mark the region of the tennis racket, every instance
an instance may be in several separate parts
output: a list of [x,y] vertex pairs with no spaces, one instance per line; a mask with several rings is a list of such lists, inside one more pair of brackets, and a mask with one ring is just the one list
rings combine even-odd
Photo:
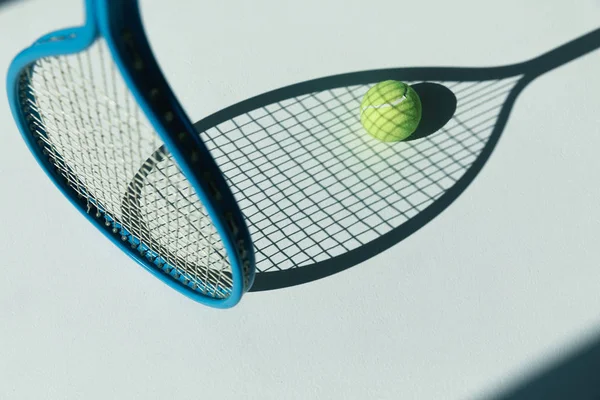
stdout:
[[[389,248],[425,225],[452,203],[474,179],[490,156],[500,137],[519,93],[536,77],[600,47],[600,30],[596,30],[528,62],[494,68],[402,68],[367,71],[333,76],[296,84],[255,97],[222,110],[196,123],[195,127],[225,175],[247,220],[256,250],[257,276],[252,291],[274,289],[319,279],[351,267]],[[366,135],[360,124],[360,104],[362,97],[373,84],[389,79],[405,81],[417,89],[425,82],[448,88],[456,98],[456,108],[444,126],[431,125],[437,114],[448,109],[438,107],[436,95],[423,98],[423,119],[417,133],[408,141],[391,144],[380,142]]]
[[[244,218],[221,171],[172,92],[152,53],[145,35],[136,0],[85,0],[86,20],[83,26],[54,32],[42,37],[16,57],[9,69],[7,87],[12,112],[24,139],[41,166],[62,192],[86,217],[125,252],[158,278],[194,300],[213,307],[226,308],[236,304],[253,283],[255,267],[254,250]],[[133,180],[141,167],[150,169],[141,182]],[[151,161],[147,159],[158,147],[165,150],[155,154]]]

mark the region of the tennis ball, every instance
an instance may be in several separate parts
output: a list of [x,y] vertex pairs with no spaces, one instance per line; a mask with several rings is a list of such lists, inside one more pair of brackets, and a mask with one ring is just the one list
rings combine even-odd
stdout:
[[418,94],[408,85],[400,81],[388,80],[379,83],[369,89],[362,100],[360,117],[362,125],[369,134],[378,139],[387,142],[399,141],[408,138],[416,129],[421,119],[422,107]]

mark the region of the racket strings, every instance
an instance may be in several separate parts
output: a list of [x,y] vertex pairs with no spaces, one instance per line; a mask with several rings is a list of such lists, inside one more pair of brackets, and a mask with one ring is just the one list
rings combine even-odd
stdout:
[[371,85],[359,85],[322,91],[285,100],[251,111],[209,129],[201,135],[227,178],[247,220],[256,250],[258,272],[289,269],[326,260],[356,248],[400,226],[437,200],[466,172],[481,152],[490,136],[505,98],[518,81],[518,77],[488,82],[437,82],[451,89],[457,98],[457,108],[454,116],[439,132],[422,139],[392,144],[380,142],[364,133],[359,118],[360,101]]
[[[175,163],[161,157],[160,161],[155,164],[150,173],[143,181],[145,191],[140,197],[141,207],[155,211],[153,216],[164,214],[175,205],[176,213],[169,213],[169,219],[149,218],[142,222],[147,230],[153,232],[160,232],[172,225],[182,226],[186,229],[177,229],[176,238],[179,244],[179,254],[170,254],[171,257],[184,258],[180,260],[191,267],[206,280],[217,282],[216,289],[233,284],[231,276],[227,271],[208,268],[202,271],[198,270],[197,265],[217,265],[224,262],[223,253],[214,250],[220,244],[220,239],[216,231],[210,231],[213,222],[202,216],[199,202],[190,202],[189,198],[196,195],[195,193]],[[205,249],[199,246],[204,240],[210,245]],[[177,182],[176,185],[167,186],[167,182]],[[211,233],[205,237],[200,235],[207,231]],[[195,263],[189,264],[189,260],[195,260]],[[149,201],[155,201],[154,205],[149,204]],[[167,243],[162,243],[163,247]],[[167,157],[166,153],[162,156]],[[175,262],[174,258],[170,261]]]
[[161,166],[168,157],[154,152],[164,144],[153,130],[119,73],[104,42],[98,41],[84,53],[41,59],[26,71],[25,83],[22,87],[23,109],[31,126],[31,131],[55,168],[65,179],[68,186],[87,201],[89,212],[93,209],[103,216],[107,224],[116,232],[121,231],[123,238],[164,271],[191,288],[213,297],[227,298],[233,285],[230,265],[222,242],[206,211],[177,164],[170,161],[165,168],[155,168],[142,180],[137,175],[141,166],[148,162]]

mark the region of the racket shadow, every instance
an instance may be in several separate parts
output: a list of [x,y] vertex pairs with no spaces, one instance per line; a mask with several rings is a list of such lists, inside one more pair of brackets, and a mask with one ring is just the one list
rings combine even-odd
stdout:
[[[352,267],[397,244],[430,222],[458,198],[479,174],[501,137],[516,99],[524,87],[540,74],[574,59],[597,47],[600,34],[597,30],[528,62],[500,67],[484,68],[453,68],[437,67],[384,69],[342,74],[300,83],[260,95],[222,110],[196,123],[195,127],[210,150],[227,179],[247,221],[256,251],[257,272],[252,292],[288,287],[324,278]],[[409,140],[392,144],[380,142],[368,136],[360,126],[359,111],[361,98],[373,84],[390,78],[410,83],[419,93],[424,103],[424,117],[419,129]]]
[[[474,79],[469,69],[437,69],[432,83],[432,70],[424,68],[361,72],[331,77],[281,90],[276,94],[279,99],[260,97],[245,102],[244,109],[259,110],[267,105],[280,104],[268,114],[274,114],[300,104],[302,109],[275,116],[273,120],[286,121],[290,115],[298,116],[303,112],[313,115],[308,120],[274,131],[276,144],[247,127],[247,120],[236,123],[234,129],[211,132],[204,137],[229,181],[247,219],[257,251],[257,272],[252,291],[269,290],[297,285],[326,277],[352,267],[395,245],[431,221],[453,202],[473,180],[488,159],[506,124],[508,113],[498,114],[499,106],[485,107],[488,102],[502,100],[508,89],[501,80],[481,87],[467,83]],[[358,121],[360,100],[369,85],[387,79],[410,81],[422,100],[424,113],[419,129],[404,143],[386,144],[367,137]],[[232,109],[219,115],[223,121],[233,121],[248,112]],[[462,93],[469,93],[461,112],[467,124],[456,117],[457,99]],[[261,125],[263,132],[281,124],[270,121]],[[250,165],[250,172],[241,173],[239,165]],[[280,190],[283,181],[299,182]],[[324,108],[311,105],[315,93],[320,95],[316,102]],[[336,164],[351,170],[348,175],[337,169]],[[249,194],[248,183],[253,183],[258,190]],[[242,131],[248,142],[238,143]],[[286,158],[281,162],[271,161],[278,157]],[[260,177],[253,169],[262,169]],[[509,108],[515,100],[507,99]],[[330,143],[327,136],[336,137]],[[290,141],[286,136],[299,138]],[[264,200],[275,197],[272,203]],[[496,120],[492,128],[490,119]]]

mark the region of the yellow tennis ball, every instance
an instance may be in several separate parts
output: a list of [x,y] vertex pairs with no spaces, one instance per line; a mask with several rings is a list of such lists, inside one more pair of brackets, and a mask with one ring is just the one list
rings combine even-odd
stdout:
[[421,119],[422,107],[418,94],[408,85],[399,81],[389,80],[381,82],[370,88],[363,98],[361,105],[360,116],[362,125],[369,134],[382,141],[391,142],[403,140],[409,137],[416,129]]

